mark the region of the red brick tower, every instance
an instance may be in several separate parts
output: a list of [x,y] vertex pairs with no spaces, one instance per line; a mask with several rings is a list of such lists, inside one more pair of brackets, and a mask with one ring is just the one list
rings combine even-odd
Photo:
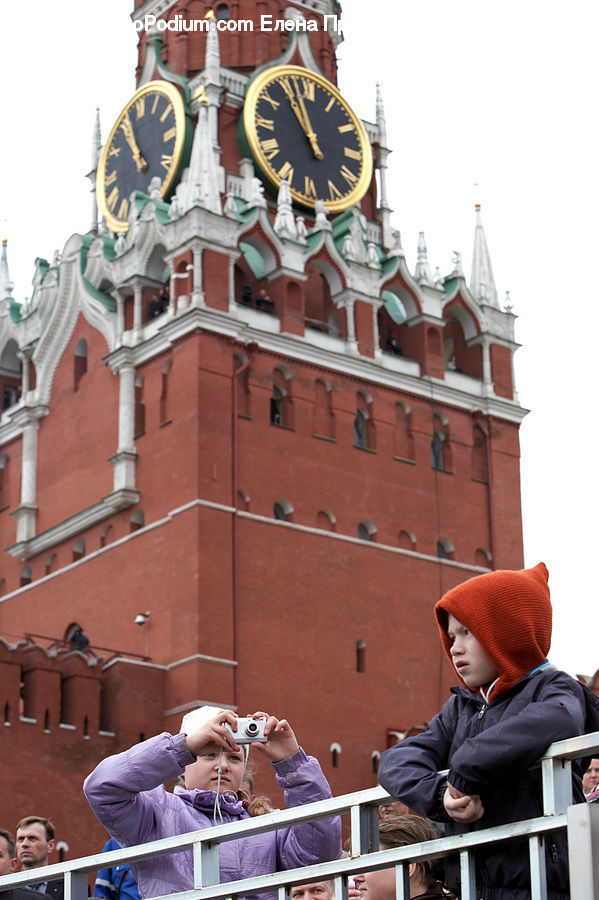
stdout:
[[[0,698],[8,757],[16,762],[1,793],[0,820],[9,824],[30,812],[53,815],[73,854],[93,851],[103,838],[77,791],[98,758],[163,729],[177,729],[183,712],[204,701],[249,712],[261,707],[290,718],[306,748],[320,757],[336,793],[371,785],[390,731],[402,732],[435,714],[451,682],[433,623],[432,606],[444,590],[489,568],[522,566],[518,431],[523,414],[513,387],[514,316],[499,303],[481,223],[477,223],[472,280],[467,284],[458,257],[449,276],[432,275],[422,237],[416,270],[409,272],[398,233],[391,228],[385,177],[388,154],[381,98],[374,123],[361,123],[335,89],[334,0],[218,4],[207,21],[204,3],[144,0],[133,17],[157,16],[153,33],[140,32],[139,88],[108,137],[98,163],[98,203],[106,218],[86,235],[73,235],[52,265],[38,259],[33,299],[25,308],[12,300],[5,253],[0,270],[0,370],[5,406],[0,423]],[[93,654],[75,650],[66,641],[78,623],[90,639]],[[210,31],[175,29],[176,22],[210,21]],[[243,19],[255,24],[243,32],[226,24]]]

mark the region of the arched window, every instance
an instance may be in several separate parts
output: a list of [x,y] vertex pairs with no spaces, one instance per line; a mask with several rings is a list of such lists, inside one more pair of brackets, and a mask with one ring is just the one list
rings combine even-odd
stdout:
[[437,543],[437,555],[439,559],[453,560],[455,557],[455,552],[453,544],[447,538],[440,538]]
[[50,733],[50,714],[48,709],[46,709],[44,715],[44,733]]
[[5,703],[4,710],[4,724],[9,726],[10,722],[10,705],[8,701]]
[[249,511],[250,507],[250,497],[247,492],[241,489],[238,489],[237,494],[237,501],[238,509],[246,511]]
[[331,531],[335,531],[336,525],[336,519],[333,513],[328,510],[320,510],[317,515],[317,527],[323,530]]
[[356,671],[359,673],[365,673],[366,651],[366,643],[362,640],[358,640],[356,643]]
[[286,499],[280,499],[274,503],[273,514],[275,519],[281,521],[290,521],[293,513],[293,507]]
[[475,558],[475,565],[486,568],[491,568],[492,564],[492,556],[489,550],[480,546],[476,551]]
[[52,570],[52,567],[58,555],[54,552],[49,554],[46,560],[45,567],[45,575],[49,574]]
[[372,766],[372,770],[373,774],[377,774],[378,772],[380,761],[380,757],[381,755],[379,751],[375,750],[371,753]]
[[337,742],[333,742],[330,747],[331,757],[331,764],[333,768],[338,768],[339,756],[342,751],[341,745]]
[[225,3],[220,3],[216,8],[216,20],[225,20],[229,19],[229,6]]
[[354,421],[354,446],[360,449],[375,450],[376,446],[375,426],[374,424],[372,407],[373,405],[372,398],[368,392],[364,391],[357,391],[356,415]]
[[289,428],[293,428],[293,403],[291,395],[291,375],[285,366],[278,366],[273,373],[273,387],[270,404],[270,424],[281,427]]
[[160,411],[160,425],[166,425],[171,421],[168,415],[168,378],[172,365],[173,360],[170,357],[165,363],[162,369],[161,378]]
[[31,583],[32,579],[32,573],[31,568],[28,564],[22,568],[21,572],[20,581],[20,586],[22,587],[27,585]]
[[80,538],[75,541],[73,549],[73,556],[72,554],[73,561],[77,561],[85,556],[85,543],[84,539]]
[[416,537],[414,533],[409,529],[403,529],[399,532],[398,541],[398,546],[401,548],[414,551],[416,550]]
[[486,435],[476,423],[473,427],[473,442],[471,458],[471,479],[485,483],[488,483],[487,446],[487,442]]
[[109,523],[103,529],[101,533],[100,540],[100,546],[103,547],[108,543],[111,537],[111,534],[114,530],[113,525]]
[[315,383],[315,392],[313,414],[313,436],[324,437],[333,440],[335,437],[335,419],[332,404],[332,390],[330,385],[326,379],[318,378]]
[[87,371],[87,341],[84,339],[80,339],[75,347],[74,356],[74,385],[73,389],[76,393],[78,389],[80,381],[83,376]]
[[450,442],[449,427],[449,423],[445,416],[433,415],[433,435],[431,443],[431,462],[432,468],[441,471],[452,472],[452,454]]
[[130,520],[130,532],[134,532],[144,527],[145,523],[145,516],[143,510],[139,509],[132,513]]
[[374,541],[376,537],[376,527],[370,520],[363,520],[359,523],[358,530],[358,539],[366,541]]
[[400,401],[395,404],[396,416],[396,422],[394,432],[394,458],[400,460],[413,461],[415,457],[414,448],[414,440],[411,428],[411,408],[405,403]]
[[145,432],[145,412],[144,389],[144,380],[143,376],[139,376],[135,381],[135,403],[134,426],[134,438],[136,439],[142,436]]

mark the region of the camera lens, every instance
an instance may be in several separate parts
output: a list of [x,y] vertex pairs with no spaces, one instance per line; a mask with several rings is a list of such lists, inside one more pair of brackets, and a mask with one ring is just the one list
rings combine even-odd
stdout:
[[246,727],[246,734],[250,735],[250,736],[258,734],[259,729],[257,723],[253,722],[249,722]]

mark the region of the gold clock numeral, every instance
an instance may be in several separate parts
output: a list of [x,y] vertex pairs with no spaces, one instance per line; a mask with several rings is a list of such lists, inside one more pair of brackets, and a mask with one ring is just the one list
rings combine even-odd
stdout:
[[340,169],[340,173],[345,179],[352,188],[357,184],[358,180],[358,176],[356,175],[343,164]]
[[315,99],[315,83],[304,78],[300,79],[300,83],[303,89],[303,98],[309,100],[313,102]]
[[128,214],[129,202],[127,198],[124,198],[121,203],[117,214],[117,218],[123,220],[127,218]]
[[279,147],[277,139],[273,137],[268,139],[261,142],[261,146],[264,153],[266,159],[270,161],[279,153]]
[[303,192],[305,196],[310,197],[317,198],[317,195],[314,182],[312,178],[305,176],[304,185],[304,190]]
[[287,160],[281,168],[278,173],[281,179],[286,179],[291,186],[293,178],[294,172],[294,168]]
[[358,161],[362,159],[362,154],[360,150],[355,150],[348,147],[344,147],[344,155],[347,157]]
[[121,148],[119,147],[112,146],[109,151],[108,156],[114,156],[118,158],[120,151]]
[[156,94],[154,100],[151,111],[151,115],[154,115],[156,111],[158,103],[160,99],[161,94]]
[[163,142],[167,142],[175,138],[176,133],[176,129],[174,126],[163,133]]
[[161,166],[168,170],[173,159],[172,155],[165,154],[161,154]]
[[261,93],[261,98],[268,102],[275,111],[277,110],[280,105],[280,102],[273,99],[269,94],[267,90],[266,90]]
[[274,120],[270,120],[266,119],[260,115],[256,115],[256,127],[261,127],[274,132]]
[[108,187],[115,183],[117,178],[117,174],[115,170],[108,175],[105,176],[105,186]]
[[114,212],[117,203],[119,198],[119,192],[117,187],[115,186],[107,197],[106,200],[106,205],[110,212]]
[[331,200],[337,199],[341,199],[343,195],[342,194],[333,182],[329,178],[328,182],[329,192],[329,196]]
[[338,126],[338,129],[339,133],[346,133],[353,130],[354,127],[352,123],[346,123],[346,124],[342,126]]
[[325,108],[325,112],[327,112],[328,113],[334,104],[335,102],[335,98],[331,97],[326,107]]
[[136,117],[138,120],[145,115],[145,96],[143,96],[138,98],[135,104],[136,112]]
[[173,107],[171,103],[169,103],[163,112],[160,117],[160,121],[163,122],[165,121],[169,114],[173,109]]

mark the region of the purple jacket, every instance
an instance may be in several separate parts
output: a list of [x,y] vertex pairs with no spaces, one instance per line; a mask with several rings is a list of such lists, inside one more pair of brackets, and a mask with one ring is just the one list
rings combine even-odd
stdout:
[[[193,831],[213,825],[214,792],[176,788],[173,795],[162,788],[163,783],[176,778],[194,759],[185,742],[185,735],[164,733],[135,746],[123,753],[104,759],[84,782],[84,792],[94,813],[115,840],[125,847]],[[337,817],[223,843],[220,847],[220,876],[222,883],[338,858],[341,853],[341,823]],[[330,789],[317,760],[300,749],[291,756],[273,765],[278,785],[284,789],[286,806],[293,807],[331,797]],[[142,897],[152,897],[193,888],[192,850],[131,865]],[[220,797],[220,809],[225,823],[250,817],[235,794],[227,793]]]

